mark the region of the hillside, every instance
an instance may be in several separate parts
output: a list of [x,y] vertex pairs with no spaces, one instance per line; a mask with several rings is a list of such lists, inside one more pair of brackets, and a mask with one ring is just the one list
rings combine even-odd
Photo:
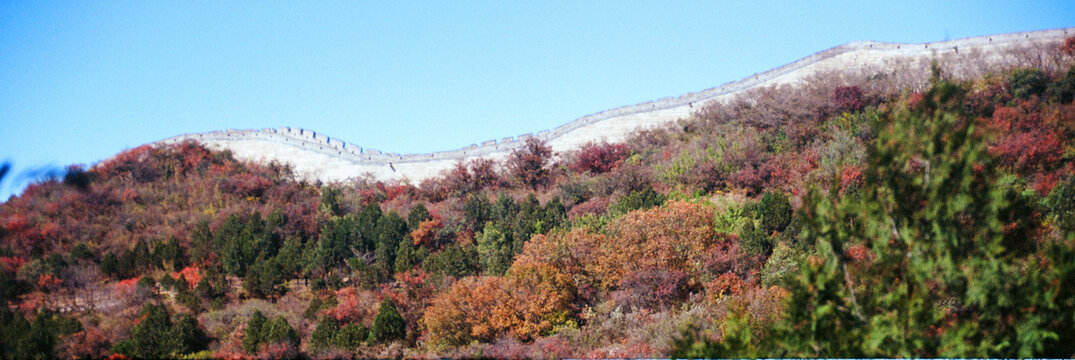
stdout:
[[[690,112],[607,138],[575,137],[582,145],[557,145],[557,138],[529,137],[481,158],[453,158],[444,170],[419,182],[333,173],[350,181],[326,182],[278,160],[318,153],[326,167],[343,158],[317,146],[345,146],[312,133],[299,147],[285,144],[308,135],[306,131],[246,132],[215,134],[198,142],[193,136],[131,149],[90,168],[72,166],[63,176],[33,184],[0,207],[0,341],[0,358],[401,358],[928,357],[1071,357],[1075,350],[1075,158],[1075,38],[1058,30],[996,37],[1009,43],[1006,52],[972,52],[958,39],[961,57],[926,66],[916,49],[907,66],[888,71],[864,70],[767,73],[786,82],[757,83],[690,106]],[[905,46],[863,43],[844,46],[798,63],[853,65],[869,47]],[[251,150],[266,151],[266,161],[251,161]]]

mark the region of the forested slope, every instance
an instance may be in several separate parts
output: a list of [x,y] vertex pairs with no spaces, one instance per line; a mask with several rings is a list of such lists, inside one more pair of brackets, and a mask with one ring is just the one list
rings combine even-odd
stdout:
[[1059,52],[1069,63],[1062,69],[1017,68],[976,79],[952,80],[937,68],[927,88],[895,87],[880,74],[864,77],[820,76],[799,85],[755,90],[729,103],[711,104],[672,126],[640,132],[624,143],[588,145],[573,153],[556,154],[540,141],[531,141],[502,163],[484,160],[466,163],[420,184],[375,182],[366,178],[336,185],[296,181],[286,166],[246,163],[191,142],[165,147],[138,147],[90,168],[72,166],[64,176],[36,183],[0,206],[0,333],[0,358],[86,357],[358,357],[859,357],[1072,356],[1075,352],[1075,165],[1075,38]]

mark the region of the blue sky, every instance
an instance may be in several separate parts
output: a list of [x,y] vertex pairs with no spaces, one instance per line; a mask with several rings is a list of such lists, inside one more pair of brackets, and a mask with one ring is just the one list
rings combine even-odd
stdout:
[[845,42],[862,40],[922,42],[999,33],[1075,26],[1075,1],[1001,2],[885,2],[563,1],[284,2],[280,1],[85,1],[69,2],[0,0],[0,160],[13,163],[15,172],[0,183],[0,199],[21,188],[33,170],[78,163],[90,165],[128,148],[187,132],[289,126],[307,128],[365,147],[407,153],[454,149],[480,141],[548,129],[581,116],[611,108],[709,88],[773,68]]

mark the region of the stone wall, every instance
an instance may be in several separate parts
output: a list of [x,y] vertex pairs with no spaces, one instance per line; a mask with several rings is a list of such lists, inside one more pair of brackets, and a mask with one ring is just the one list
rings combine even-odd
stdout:
[[1075,35],[1074,28],[986,36],[920,44],[886,43],[867,41],[849,43],[819,52],[794,62],[744,79],[701,91],[613,109],[585,116],[550,130],[482,142],[459,149],[421,154],[399,154],[364,148],[309,130],[285,127],[274,129],[248,130],[231,130],[182,135],[159,141],[160,145],[193,139],[215,149],[230,149],[237,158],[258,161],[276,161],[292,164],[297,175],[308,180],[339,181],[366,175],[382,180],[407,179],[414,183],[436,175],[458,162],[481,157],[501,160],[531,137],[547,141],[555,151],[567,151],[591,141],[621,141],[640,128],[654,127],[687,117],[710,101],[727,101],[747,90],[767,86],[793,84],[810,76],[825,72],[894,73],[898,70],[922,76],[930,61],[937,61],[958,77],[978,76],[982,73],[1019,65],[1041,65],[1033,62],[1061,61],[1057,59],[1041,59],[1041,52],[1028,50],[1056,46],[1067,37]]

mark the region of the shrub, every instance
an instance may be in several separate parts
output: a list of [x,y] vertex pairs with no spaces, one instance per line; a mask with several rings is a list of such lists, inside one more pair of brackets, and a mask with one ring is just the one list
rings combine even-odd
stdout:
[[545,142],[534,137],[530,137],[526,141],[524,146],[512,152],[508,157],[506,165],[509,171],[514,178],[524,186],[535,189],[546,184],[549,179],[549,171],[546,167],[552,154],[552,150]]
[[1051,96],[1052,100],[1058,103],[1065,104],[1071,103],[1075,98],[1075,66],[1072,66],[1063,76],[1050,84],[1048,88],[1048,92]]
[[861,110],[863,106],[862,95],[861,91],[858,86],[842,86],[834,89],[833,94],[833,102],[837,110],[837,111],[850,112]]
[[562,182],[560,185],[560,196],[570,204],[578,204],[584,202],[589,199],[594,195],[591,184],[586,181],[579,179],[572,181]]
[[95,256],[88,246],[84,243],[76,243],[71,249],[69,253],[70,257],[74,260],[80,260],[84,261],[89,260],[94,260]]
[[609,208],[608,212],[614,216],[625,214],[631,211],[648,209],[662,205],[667,200],[665,196],[657,192],[651,187],[647,187],[643,190],[639,191],[634,191],[627,195],[622,197],[612,205]]
[[1020,99],[1028,99],[1033,96],[1040,96],[1046,88],[1048,80],[1043,71],[1039,69],[1031,68],[1021,68],[1010,71],[1009,82],[1011,86],[1013,96]]
[[757,215],[761,221],[761,226],[767,235],[775,232],[782,232],[786,228],[790,221],[792,216],[792,209],[787,196],[782,193],[767,191],[762,196],[756,209]]
[[250,354],[257,354],[259,350],[265,345],[284,345],[288,347],[297,347],[299,343],[299,338],[296,332],[282,316],[269,320],[259,310],[254,312],[250,319],[247,323],[242,342],[242,346],[245,351]]
[[486,227],[478,238],[477,243],[477,251],[481,260],[482,267],[487,275],[502,275],[512,263],[514,259],[513,244],[512,240],[507,233],[499,228],[499,226],[493,224]]
[[1069,175],[1068,179],[1060,185],[1053,189],[1044,202],[1045,206],[1050,212],[1054,220],[1060,229],[1068,233],[1075,232],[1075,175]]
[[529,262],[546,264],[575,278],[580,283],[590,284],[606,289],[619,285],[622,279],[630,273],[651,269],[676,270],[687,274],[692,278],[697,278],[703,271],[705,260],[711,256],[710,249],[726,246],[731,241],[715,231],[713,222],[714,216],[712,209],[703,205],[679,202],[671,202],[663,207],[631,212],[613,221],[608,227],[607,235],[586,233],[580,229],[563,234],[538,235],[528,242],[516,260],[516,264]]
[[576,153],[574,161],[570,165],[573,170],[580,172],[589,172],[597,174],[607,172],[619,166],[621,161],[630,155],[631,149],[627,144],[619,143],[612,144],[606,143],[587,143]]
[[169,357],[179,354],[191,353],[206,349],[210,340],[199,326],[197,321],[192,315],[185,315],[177,322],[173,324],[167,310],[161,305],[147,304],[143,309],[138,322],[131,330],[131,338],[127,340],[116,344],[113,348],[114,352],[137,358],[158,358]]
[[331,187],[323,187],[322,190],[320,202],[320,210],[334,216],[342,216],[344,213],[344,209],[340,203],[341,192],[339,188]]
[[172,354],[188,354],[207,349],[210,342],[210,338],[205,333],[199,326],[197,319],[193,315],[187,314],[181,317],[173,326],[170,332],[170,337],[174,344],[172,350]]
[[443,223],[438,219],[423,220],[418,224],[410,234],[413,241],[413,245],[417,246],[430,247],[434,246]]
[[297,346],[300,340],[296,332],[282,316],[274,319],[266,323],[262,331],[263,340],[265,344],[284,344],[292,346]]
[[480,194],[470,194],[464,203],[462,212],[464,225],[472,231],[477,232],[482,230],[486,221],[490,220],[492,216],[491,212],[492,206],[487,198]]
[[[196,314],[204,311],[204,307],[200,298],[188,290],[184,290],[178,292],[175,300],[191,311]],[[164,278],[168,278],[167,276]]]
[[14,312],[5,305],[0,311],[0,358],[7,359],[50,359],[56,357],[56,348],[60,337],[79,332],[83,330],[77,319],[64,317],[47,310],[39,311],[31,323],[19,313]]
[[406,325],[405,321],[396,309],[395,305],[387,298],[382,301],[376,317],[374,320],[369,333],[369,337],[371,341],[381,343],[404,339],[406,335],[405,331]]
[[[841,356],[868,357],[915,357],[1065,356],[1073,352],[1070,323],[1074,294],[1069,290],[1075,275],[1075,268],[1069,265],[1075,254],[1069,242],[1037,242],[1011,226],[1034,216],[1024,195],[999,173],[976,134],[972,121],[931,108],[952,93],[951,84],[937,83],[925,96],[924,112],[900,113],[883,126],[869,152],[861,196],[842,197],[838,191],[813,191],[804,199],[804,232],[816,245],[817,252],[801,263],[798,276],[787,284],[792,305],[785,308],[784,317],[764,341],[725,342],[748,356],[753,343],[772,347],[762,351],[794,357]],[[1044,247],[1039,253],[1026,253],[1026,246]],[[931,165],[920,168],[922,161]]]
[[798,263],[803,254],[798,250],[783,242],[777,244],[761,271],[761,283],[765,286],[780,285],[792,279],[797,273],[798,267]]
[[408,228],[413,230],[418,229],[421,223],[431,219],[430,213],[424,204],[418,203],[412,208],[408,214],[407,220]]
[[455,282],[451,287],[435,296],[423,317],[430,345],[435,348],[463,345],[475,340],[484,341],[491,341],[504,332],[503,328],[491,322],[494,309],[503,297],[504,289],[503,280],[499,277],[468,277]]
[[338,347],[350,350],[354,350],[363,344],[369,337],[369,330],[360,324],[356,323],[351,323],[340,329],[333,340],[333,344]]
[[325,315],[331,317],[337,321],[346,323],[353,322],[368,322],[374,316],[373,311],[373,307],[376,302],[374,294],[370,291],[358,289],[354,287],[350,286],[336,291],[335,298],[337,303],[324,311]]
[[[310,336],[310,344],[313,349],[326,349],[337,344],[336,338],[340,329],[336,320],[330,317],[324,317],[315,327]],[[364,336],[361,340],[365,340]]]
[[629,309],[652,309],[657,310],[665,308],[685,298],[688,292],[688,275],[678,270],[649,269],[628,274],[621,282],[620,289],[611,295],[613,301]]
[[434,277],[439,278],[446,276],[458,277],[462,277],[476,274],[479,268],[479,261],[480,257],[474,245],[463,246],[458,244],[452,244],[445,247],[440,251],[433,254],[426,258],[422,265],[423,270],[432,273]]
[[267,320],[260,310],[256,310],[248,321],[247,321],[242,344],[243,349],[248,353],[253,354],[257,352],[259,346],[264,340],[264,330]]
[[756,170],[751,167],[747,167],[741,169],[733,174],[729,179],[732,185],[747,190],[748,195],[753,195],[762,190],[764,181],[760,176]]
[[320,298],[315,296],[309,303],[303,314],[306,319],[315,319],[318,315],[322,309],[323,302]]
[[745,254],[749,255],[767,257],[770,253],[773,246],[771,238],[761,229],[757,229],[753,220],[749,220],[742,222],[738,231],[738,237],[740,248]]

